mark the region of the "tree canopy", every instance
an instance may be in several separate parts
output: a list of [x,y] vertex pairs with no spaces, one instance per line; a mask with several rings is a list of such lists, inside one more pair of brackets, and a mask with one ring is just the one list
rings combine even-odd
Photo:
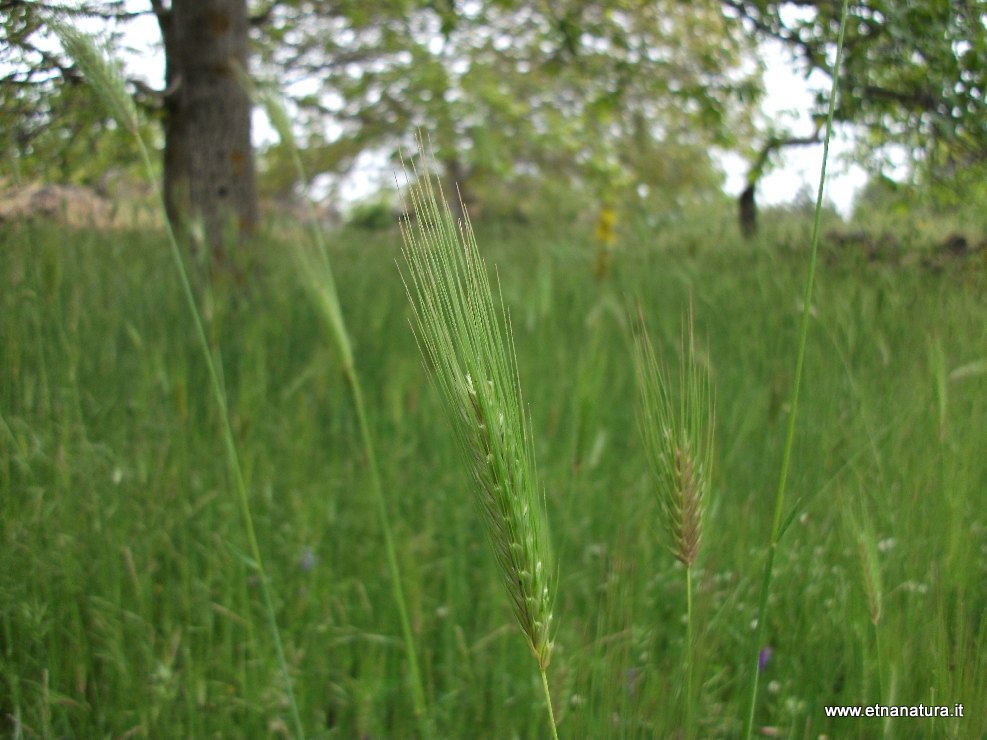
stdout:
[[[906,148],[915,158],[924,176],[949,178],[966,168],[982,164],[987,158],[987,11],[985,0],[865,0],[850,3],[836,118],[859,126],[861,150],[877,168],[889,143]],[[723,5],[758,34],[779,40],[795,52],[808,73],[816,70],[831,77],[842,2],[832,0],[795,0],[784,2],[761,0],[723,0]],[[819,91],[815,116],[824,117],[826,91]]]
[[[492,182],[513,183],[536,177],[562,180],[603,197],[616,197],[630,189],[680,198],[717,189],[720,183],[710,153],[712,147],[741,145],[753,129],[751,119],[760,92],[755,67],[745,64],[754,47],[739,24],[727,22],[717,2],[561,2],[535,4],[504,0],[485,0],[460,4],[430,1],[378,3],[371,14],[363,4],[338,4],[330,12],[310,3],[281,3],[273,12],[262,59],[267,70],[286,70],[289,79],[304,80],[311,90],[301,101],[314,113],[309,161],[311,173],[339,169],[368,148],[413,151],[412,138],[417,127],[427,129],[447,175],[458,182],[468,200],[475,188]],[[321,116],[337,124],[331,137],[320,131]]]
[[[777,39],[794,51],[806,72],[831,73],[841,3],[834,0],[698,0],[554,0],[540,4],[510,0],[389,0],[318,3],[307,0],[249,2],[253,73],[278,84],[294,98],[299,138],[310,177],[345,172],[363,152],[415,151],[411,140],[418,127],[428,131],[446,177],[459,183],[465,198],[513,207],[535,187],[602,201],[655,198],[665,205],[717,193],[722,183],[713,152],[732,149],[750,157],[755,180],[774,148],[808,139],[765,128],[755,115],[763,92],[756,44],[766,38]],[[878,172],[888,145],[904,146],[914,157],[916,172],[926,179],[953,179],[987,163],[987,25],[987,1],[858,0],[851,3],[837,118],[856,125],[861,152]],[[126,158],[126,142],[86,100],[70,63],[38,40],[44,12],[37,3],[0,0],[0,95],[7,150],[27,177],[91,180],[113,163]],[[277,146],[262,158],[267,192],[291,192],[294,174]],[[120,22],[130,16],[121,0],[90,0],[61,9],[78,17]],[[152,109],[161,96],[137,84],[133,91]],[[825,90],[821,89],[815,116],[823,114]]]
[[[136,159],[129,136],[114,127],[105,111],[92,104],[91,93],[83,87],[81,77],[70,62],[45,33],[45,20],[57,13],[71,23],[98,22],[112,32],[104,37],[111,48],[118,40],[117,23],[131,17],[120,1],[45,4],[4,0],[0,4],[0,132],[0,148],[14,178],[98,182],[109,170],[125,166]],[[146,98],[140,90],[134,93]]]

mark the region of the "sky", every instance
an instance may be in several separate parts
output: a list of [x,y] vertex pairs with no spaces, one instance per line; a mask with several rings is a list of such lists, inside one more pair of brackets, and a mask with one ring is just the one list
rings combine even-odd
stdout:
[[[776,42],[762,44],[761,51],[766,69],[764,78],[766,94],[762,107],[764,119],[773,123],[775,128],[785,127],[795,136],[809,136],[814,128],[808,114],[814,101],[810,84],[820,87],[827,81],[820,76],[805,80],[790,53]],[[762,177],[758,187],[758,203],[763,206],[787,203],[807,187],[815,198],[818,185],[823,146],[817,145],[784,149],[778,158],[779,164]],[[129,74],[141,77],[152,87],[163,88],[164,62],[156,20],[149,13],[124,26],[125,63]],[[850,214],[854,198],[867,180],[865,170],[849,161],[852,144],[852,133],[847,127],[835,129],[830,149],[825,196],[845,217]],[[386,163],[372,157],[363,157],[340,188],[340,197],[349,202],[372,194],[382,184],[391,182]],[[731,195],[738,195],[743,190],[748,165],[740,156],[728,154],[720,158],[720,164],[726,175],[725,191]],[[254,124],[255,145],[273,142],[277,138],[262,112],[256,110]],[[133,10],[146,10],[146,0],[128,0],[127,7]]]
[[[766,67],[764,81],[766,97],[761,109],[765,118],[787,127],[794,136],[812,135],[813,125],[808,113],[813,108],[813,94],[809,87],[810,83],[818,88],[832,83],[819,73],[806,81],[789,52],[778,42],[762,43],[761,51]],[[801,147],[790,147],[782,152],[783,164],[769,172],[759,183],[758,202],[765,204],[789,203],[804,185],[810,185],[813,197],[817,191],[823,150],[822,145]],[[837,126],[834,131],[827,168],[826,196],[844,216],[849,215],[854,197],[866,183],[867,175],[863,168],[848,161],[853,147],[852,131],[846,126]],[[727,173],[727,192],[738,195],[744,186],[745,166],[739,169],[726,161],[723,166]]]

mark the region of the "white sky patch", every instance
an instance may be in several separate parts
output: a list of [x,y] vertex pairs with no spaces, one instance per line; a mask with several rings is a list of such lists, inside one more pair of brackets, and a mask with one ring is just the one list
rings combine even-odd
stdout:
[[[766,96],[762,106],[762,114],[775,128],[786,130],[795,137],[811,136],[814,129],[809,113],[813,109],[814,95],[811,89],[829,88],[829,79],[817,72],[807,80],[791,54],[777,42],[770,41],[761,44],[761,53],[765,63],[764,81]],[[775,155],[778,164],[768,169],[758,184],[758,203],[762,205],[777,205],[791,202],[804,188],[809,188],[814,198],[817,191],[823,151],[822,144],[815,145],[787,147]],[[849,216],[856,196],[869,177],[863,168],[849,161],[854,142],[851,128],[836,124],[830,146],[825,196],[843,216]],[[728,194],[739,195],[746,185],[746,175],[749,164],[740,156],[728,153],[719,159],[727,175],[725,190]]]
[[[122,25],[123,37],[123,47],[121,51],[128,69],[134,77],[138,77],[148,84],[157,87],[163,87],[165,63],[158,23],[154,14],[149,11]],[[126,0],[125,9],[129,12],[148,11],[148,3],[144,0]]]

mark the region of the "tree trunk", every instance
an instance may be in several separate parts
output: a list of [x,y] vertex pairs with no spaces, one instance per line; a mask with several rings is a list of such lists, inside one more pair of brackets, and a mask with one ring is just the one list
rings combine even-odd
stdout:
[[174,0],[167,9],[161,0],[152,2],[158,15],[166,53],[164,188],[168,216],[178,233],[189,236],[193,249],[204,244],[218,265],[225,261],[227,247],[238,243],[255,229],[258,214],[255,168],[250,132],[251,103],[237,76],[235,65],[246,71],[248,56],[248,20],[246,0]]
[[744,190],[738,200],[738,213],[740,230],[742,235],[745,239],[751,239],[757,234],[757,209],[755,197],[756,191],[756,183],[751,183]]

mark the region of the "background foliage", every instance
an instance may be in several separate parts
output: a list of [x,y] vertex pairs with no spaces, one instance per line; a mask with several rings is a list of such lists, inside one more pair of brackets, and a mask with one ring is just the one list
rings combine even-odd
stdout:
[[[763,92],[757,43],[775,38],[793,51],[806,72],[830,73],[839,3],[824,1],[704,0],[699,3],[567,0],[535,5],[508,0],[309,3],[295,1],[250,3],[256,74],[288,91],[295,100],[294,116],[310,181],[343,174],[365,154],[413,151],[411,138],[418,126],[430,131],[445,176],[459,183],[468,206],[526,219],[567,197],[577,210],[601,202],[667,209],[715,196],[723,185],[716,158],[720,151],[734,151],[756,163],[762,144],[791,135],[756,115]],[[870,0],[852,4],[837,118],[856,124],[858,151],[876,175],[891,174],[960,201],[981,180],[987,147],[984,59],[987,55],[984,0],[953,3]],[[127,168],[133,160],[120,134],[79,94],[77,73],[39,31],[43,13],[36,3],[5,2],[0,27],[0,92],[7,158],[22,178],[96,183],[107,168]],[[268,196],[288,200],[298,191],[288,154],[275,145],[262,154],[262,189]],[[67,3],[64,11],[117,34],[136,10],[120,2]],[[133,91],[150,114],[152,137],[161,94],[134,80]],[[890,167],[900,151],[908,152],[908,167]]]

